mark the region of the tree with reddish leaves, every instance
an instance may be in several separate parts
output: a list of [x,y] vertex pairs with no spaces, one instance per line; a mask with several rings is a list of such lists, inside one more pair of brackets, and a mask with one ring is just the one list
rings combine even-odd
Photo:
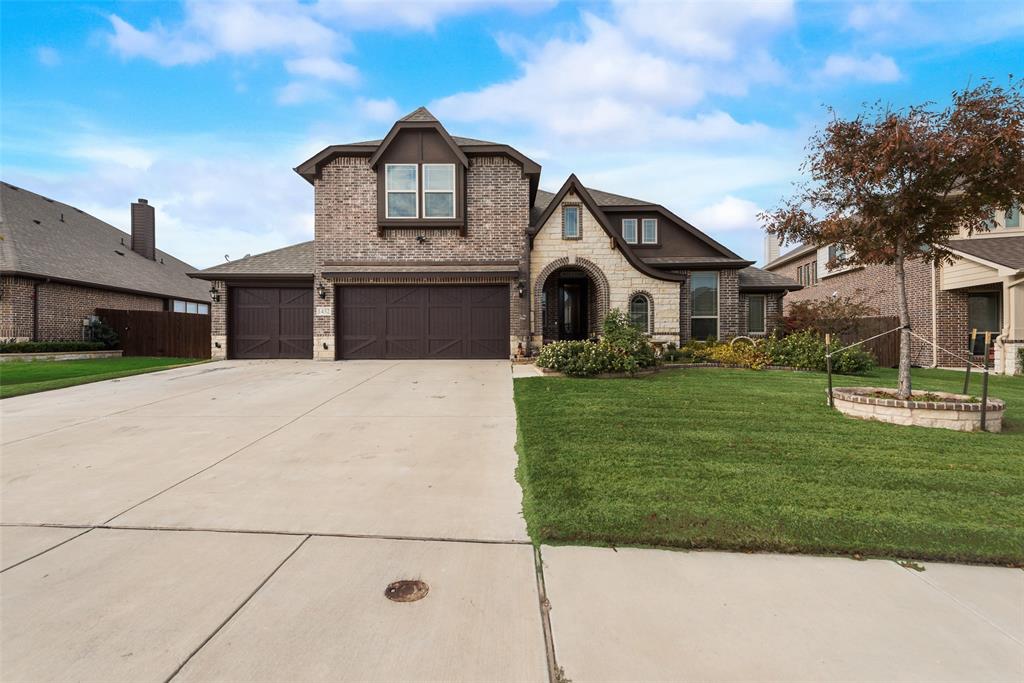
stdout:
[[793,195],[776,208],[758,215],[768,230],[783,242],[839,246],[828,267],[880,264],[894,268],[901,330],[898,396],[904,399],[911,397],[911,325],[905,277],[906,262],[914,258],[937,264],[954,260],[948,249],[949,240],[989,229],[994,210],[1006,210],[1024,198],[1024,91],[1012,77],[1004,87],[985,79],[982,84],[952,93],[951,105],[940,109],[930,102],[897,110],[879,103],[868,106],[856,117],[845,121],[834,114],[827,126],[810,138],[801,170],[808,179],[796,185]]

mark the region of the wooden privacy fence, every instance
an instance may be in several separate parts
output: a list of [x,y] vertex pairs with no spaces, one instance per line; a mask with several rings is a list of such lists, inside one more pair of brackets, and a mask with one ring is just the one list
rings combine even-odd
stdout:
[[150,356],[196,358],[211,358],[211,323],[209,315],[155,311],[96,309],[96,315],[118,333],[123,356]]
[[[899,319],[895,316],[874,316],[854,319],[852,328],[835,334],[841,343],[833,346],[841,346],[852,344],[899,327]],[[880,367],[896,367],[899,362],[899,331],[879,337],[865,343],[861,346],[874,355]],[[814,326],[822,332],[831,332],[835,329],[834,321],[826,320],[818,320]]]

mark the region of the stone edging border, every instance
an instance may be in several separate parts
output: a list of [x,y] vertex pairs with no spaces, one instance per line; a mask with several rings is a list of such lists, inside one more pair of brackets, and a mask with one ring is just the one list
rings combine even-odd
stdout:
[[81,360],[96,358],[111,358],[123,356],[123,350],[98,350],[94,351],[64,351],[17,353],[0,353],[0,363],[44,361]]
[[[968,412],[981,412],[982,403],[968,403],[949,401],[929,401],[890,399],[886,399],[863,395],[863,391],[880,391],[876,387],[842,387],[833,389],[833,397],[839,399],[855,403],[878,406],[919,410],[938,410]],[[999,399],[989,398],[987,404],[987,412],[1003,411],[1005,407],[1005,402]],[[964,395],[945,392],[927,392],[943,397],[951,398]]]
[[[634,373],[602,373],[587,377],[576,377],[580,379],[613,379],[634,378],[652,375],[663,371],[679,369],[716,368],[753,370],[741,365],[729,365],[718,363],[666,363],[652,368],[643,368]],[[810,369],[785,366],[767,366],[762,370],[774,370],[796,372],[818,372]],[[561,372],[536,366],[544,376],[557,377],[569,377]]]

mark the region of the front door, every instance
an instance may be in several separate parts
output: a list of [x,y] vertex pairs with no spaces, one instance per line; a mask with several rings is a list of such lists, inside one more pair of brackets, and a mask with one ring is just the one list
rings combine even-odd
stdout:
[[559,304],[560,338],[564,340],[581,340],[588,338],[588,311],[587,280],[572,280],[559,282]]
[[1001,326],[1001,304],[999,292],[969,294],[968,299],[968,332],[973,329],[979,331],[974,344],[970,349],[972,354],[979,355],[984,354],[984,332],[990,332],[994,342],[994,337],[999,334]]

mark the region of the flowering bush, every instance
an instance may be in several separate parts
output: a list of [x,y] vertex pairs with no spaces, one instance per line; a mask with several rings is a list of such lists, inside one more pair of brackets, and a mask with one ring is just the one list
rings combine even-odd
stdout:
[[606,316],[603,327],[603,335],[600,341],[560,341],[544,345],[535,363],[540,367],[558,371],[570,376],[591,376],[603,373],[632,373],[641,368],[652,366],[657,362],[657,358],[645,334],[629,323],[628,316],[614,308]]
[[616,350],[603,340],[599,342],[585,341],[559,341],[544,345],[535,363],[540,367],[558,371],[570,376],[589,376],[610,372],[635,372],[640,366],[636,359],[626,353]]
[[728,365],[737,365],[757,370],[763,369],[772,363],[772,359],[765,351],[764,344],[741,341],[731,344],[711,344],[704,354],[709,360]]

